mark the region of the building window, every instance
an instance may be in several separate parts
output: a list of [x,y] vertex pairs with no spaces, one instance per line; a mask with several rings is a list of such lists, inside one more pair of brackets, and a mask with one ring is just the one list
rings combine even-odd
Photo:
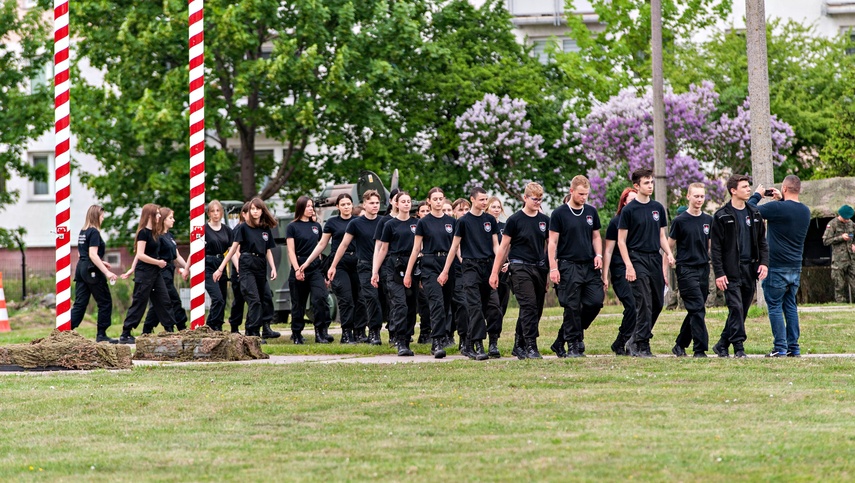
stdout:
[[108,263],[115,268],[120,266],[121,260],[121,254],[118,252],[107,252],[105,254],[104,261]]
[[566,38],[560,38],[556,39],[538,39],[533,41],[533,47],[532,54],[542,63],[548,62],[549,56],[546,49],[551,46],[555,46],[559,52],[578,52],[581,50],[577,43],[574,39]]
[[45,181],[41,181],[35,180],[31,181],[31,194],[34,199],[50,199],[52,194],[53,194],[51,188],[53,175],[52,170],[53,160],[51,155],[47,154],[31,154],[31,160],[33,167],[42,167],[47,174],[47,177]]
[[849,26],[845,27],[842,27],[841,30],[842,35],[849,40],[848,45],[845,51],[847,55],[855,55],[855,26]]
[[30,83],[30,94],[35,94],[38,90],[52,87],[51,79],[53,78],[53,63],[49,61],[43,68],[38,71],[38,73],[29,79]]

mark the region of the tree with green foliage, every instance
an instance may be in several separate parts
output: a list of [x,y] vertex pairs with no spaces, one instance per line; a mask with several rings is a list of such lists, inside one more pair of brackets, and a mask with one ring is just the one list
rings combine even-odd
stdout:
[[[323,151],[315,154],[310,146],[353,147],[343,142],[346,137],[369,138],[371,133],[389,132],[383,124],[390,115],[389,91],[397,87],[402,75],[399,65],[406,65],[421,41],[419,27],[425,18],[419,2],[297,0],[285,3],[278,0],[208,0],[205,11],[206,123],[208,134],[206,165],[208,198],[243,199],[301,194],[317,188],[323,176]],[[89,85],[77,76],[72,96],[79,150],[96,156],[104,172],[81,176],[112,213],[107,226],[120,228],[120,238],[127,237],[138,206],[150,201],[176,209],[177,233],[186,232],[188,217],[188,134],[187,1],[135,2],[104,0],[71,3],[71,32],[85,32],[77,44],[77,59],[105,72],[103,85]],[[256,157],[256,144],[261,135],[285,145],[282,159]]]
[[47,181],[47,172],[30,164],[23,155],[29,141],[39,137],[50,128],[52,119],[51,81],[36,86],[31,80],[44,77],[52,50],[48,43],[49,26],[36,8],[21,16],[18,10],[18,0],[0,0],[0,114],[0,197],[0,210],[5,205],[16,201],[19,194],[14,190],[6,190],[6,183],[12,174],[40,181]]
[[847,176],[855,176],[855,70],[850,70],[845,79],[846,92],[840,100],[838,112],[829,132],[828,139],[821,153],[822,163],[819,173],[822,177]]
[[[838,123],[837,118],[848,105],[840,101],[851,88],[851,82],[845,82],[840,74],[855,71],[855,56],[848,55],[849,39],[842,37],[827,38],[819,34],[814,26],[807,26],[791,20],[770,19],[767,24],[767,46],[768,50],[771,112],[793,128],[795,135],[792,148],[784,162],[775,168],[775,179],[781,180],[786,174],[796,173],[805,180],[825,172],[822,168],[826,161],[824,148],[832,131]],[[686,91],[689,85],[710,79],[721,89],[720,110],[734,117],[748,96],[748,77],[745,35],[736,31],[717,32],[710,41],[703,43],[681,43],[676,46],[673,62],[666,64],[666,77],[676,91]]]

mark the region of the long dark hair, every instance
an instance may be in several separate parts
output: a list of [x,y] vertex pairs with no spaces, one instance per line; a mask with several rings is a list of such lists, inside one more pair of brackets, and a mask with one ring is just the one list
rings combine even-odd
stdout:
[[309,201],[313,200],[308,196],[303,195],[298,198],[296,202],[295,208],[295,212],[294,221],[301,221],[304,215]]
[[138,228],[136,234],[138,235],[141,230],[147,227],[145,225],[151,224],[152,228],[151,228],[153,236],[156,240],[161,233],[158,229],[157,216],[160,208],[158,205],[149,203],[143,206],[141,212]]
[[258,225],[255,225],[255,220],[250,216],[247,218],[247,225],[253,228],[259,227],[266,228],[272,228],[277,226],[277,222],[262,199],[256,197],[249,202],[250,208],[253,206],[261,210],[261,214]]

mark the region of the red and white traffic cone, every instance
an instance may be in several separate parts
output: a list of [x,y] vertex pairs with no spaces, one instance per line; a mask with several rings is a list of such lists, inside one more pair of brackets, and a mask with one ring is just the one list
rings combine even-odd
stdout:
[[0,333],[5,332],[11,332],[10,322],[9,321],[8,312],[6,306],[5,296],[2,281],[2,272],[0,272]]

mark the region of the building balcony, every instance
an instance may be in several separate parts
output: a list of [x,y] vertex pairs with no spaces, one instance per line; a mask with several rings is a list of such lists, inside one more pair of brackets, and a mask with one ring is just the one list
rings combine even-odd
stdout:
[[831,17],[842,15],[855,15],[855,0],[825,0],[822,4],[822,14]]
[[[564,5],[564,0],[506,0],[508,10],[513,17],[512,21],[516,27],[521,28],[528,26],[548,25],[559,26],[566,24]],[[575,0],[573,14],[581,15],[585,23],[598,23],[598,18],[589,0]]]

